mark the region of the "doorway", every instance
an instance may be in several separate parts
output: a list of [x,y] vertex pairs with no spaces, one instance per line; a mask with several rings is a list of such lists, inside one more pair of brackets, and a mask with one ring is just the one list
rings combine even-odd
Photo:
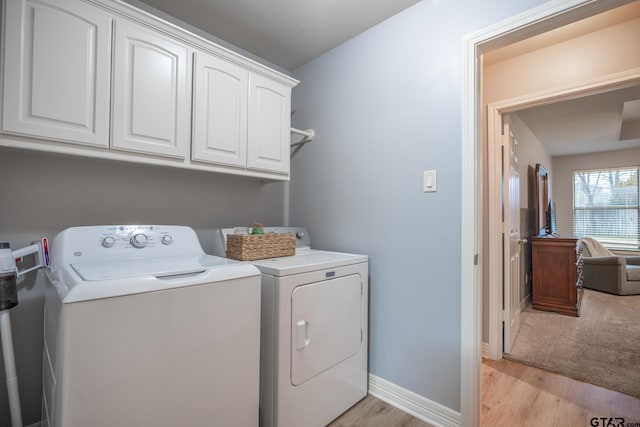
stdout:
[[[461,284],[462,288],[461,399],[462,425],[479,425],[480,377],[482,329],[482,273],[483,258],[495,259],[490,251],[483,250],[483,239],[482,202],[484,195],[482,181],[483,160],[487,154],[483,155],[481,82],[482,70],[482,53],[582,19],[622,5],[629,1],[596,2],[592,1],[553,1],[499,24],[465,38],[465,81],[463,93],[462,182],[462,259]],[[640,81],[640,68],[622,73],[611,73],[574,83],[551,85],[552,89],[534,92],[493,104],[490,109],[492,114],[502,114],[560,99],[578,96],[627,82]],[[463,172],[473,170],[473,174]]]
[[[489,241],[489,258],[496,261],[488,264],[490,280],[485,284],[489,289],[489,328],[487,356],[495,360],[502,358],[503,352],[508,353],[517,332],[518,319],[513,318],[518,314],[518,301],[513,299],[514,291],[522,287],[513,283],[513,280],[523,279],[516,274],[507,274],[515,270],[507,265],[507,258],[520,252],[512,249],[507,251],[507,245],[502,243],[501,230],[511,231],[515,229],[507,223],[512,217],[503,206],[503,201],[510,200],[509,184],[515,176],[506,166],[504,153],[502,149],[509,140],[489,125],[488,142],[489,172],[490,176],[487,192],[496,196],[489,198],[488,214],[489,218],[489,229],[483,237]],[[637,84],[640,80],[640,69],[635,69],[628,72],[584,82],[577,82],[570,87],[550,91],[544,95],[534,95],[490,104],[487,109],[488,123],[501,123],[509,113],[532,107],[544,105],[610,91]],[[511,242],[519,240],[511,235]],[[500,169],[501,162],[505,165]]]

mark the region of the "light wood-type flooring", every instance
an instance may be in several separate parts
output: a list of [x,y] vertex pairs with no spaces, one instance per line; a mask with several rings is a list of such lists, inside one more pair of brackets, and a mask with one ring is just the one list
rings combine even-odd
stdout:
[[[640,399],[609,390],[525,365],[503,359],[499,361],[484,360],[482,367],[482,406],[481,421],[483,426],[492,427],[502,427],[523,426],[535,427],[608,425],[599,419],[599,424],[592,424],[591,418],[624,418],[624,425],[640,427]],[[371,396],[367,397],[329,425],[329,427],[428,427],[429,425]],[[619,425],[620,420],[612,420],[612,425]]]
[[525,365],[507,360],[494,361],[484,359],[482,369],[482,410],[481,417],[483,426],[597,426],[608,425],[608,422],[591,423],[591,418],[624,418],[624,423],[620,424],[620,420],[613,420],[610,425],[635,425],[640,426],[640,399]]
[[327,427],[394,427],[398,426],[409,427],[429,427],[430,425],[370,395],[368,396],[342,415]]

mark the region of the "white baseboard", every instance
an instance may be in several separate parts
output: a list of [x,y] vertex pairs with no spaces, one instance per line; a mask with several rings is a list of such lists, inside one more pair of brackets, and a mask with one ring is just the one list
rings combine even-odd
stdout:
[[489,358],[489,343],[487,342],[482,342],[481,345],[482,358]]
[[369,374],[369,394],[423,421],[438,427],[459,427],[461,424],[461,414],[451,409],[397,385],[372,374]]

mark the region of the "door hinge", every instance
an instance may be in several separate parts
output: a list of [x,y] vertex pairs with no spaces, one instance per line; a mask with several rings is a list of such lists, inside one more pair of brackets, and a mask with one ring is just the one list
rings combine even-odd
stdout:
[[474,264],[476,267],[479,263],[479,254],[475,253],[477,254],[474,254]]
[[506,315],[505,310],[501,310],[500,313],[500,321],[505,321]]

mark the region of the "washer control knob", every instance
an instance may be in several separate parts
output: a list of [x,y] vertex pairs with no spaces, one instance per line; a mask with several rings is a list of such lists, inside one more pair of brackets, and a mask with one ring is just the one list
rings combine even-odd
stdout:
[[130,239],[130,242],[133,247],[138,248],[143,248],[147,246],[148,244],[148,237],[144,234],[141,233],[133,235]]
[[297,239],[302,239],[304,236],[304,232],[300,231],[296,232],[296,235]]
[[167,234],[166,234],[162,236],[161,239],[162,244],[167,245],[169,245],[173,243],[173,239],[171,235]]
[[107,236],[103,238],[101,242],[102,246],[106,248],[110,248],[114,246],[116,241],[114,237],[110,236]]

